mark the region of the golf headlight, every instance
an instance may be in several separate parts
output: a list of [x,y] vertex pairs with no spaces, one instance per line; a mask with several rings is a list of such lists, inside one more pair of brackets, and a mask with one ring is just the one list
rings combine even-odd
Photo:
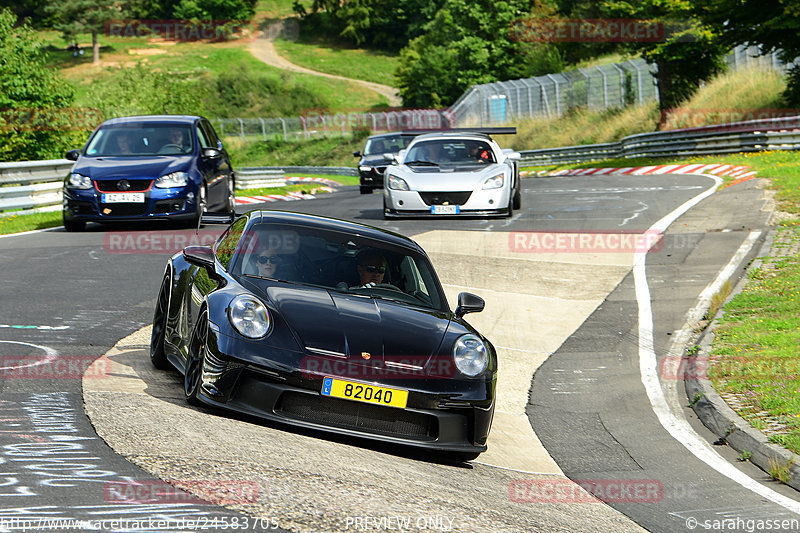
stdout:
[[489,178],[483,183],[482,189],[492,189],[501,188],[504,183],[504,174],[499,174]]
[[359,166],[359,170],[362,172],[370,172],[372,169],[372,167],[370,166]]
[[160,188],[175,188],[184,187],[188,184],[189,178],[188,174],[185,172],[175,172],[163,176],[157,179],[155,183],[155,187]]
[[476,376],[485,370],[488,362],[488,352],[487,348],[480,338],[472,334],[467,334],[460,337],[455,343],[453,349],[453,355],[456,366],[461,373],[471,377]]
[[259,300],[252,296],[245,294],[236,297],[231,303],[228,310],[229,318],[230,322],[239,333],[248,338],[260,338],[269,333],[271,326],[271,321],[269,313],[267,309]]
[[409,190],[409,186],[403,179],[388,173],[387,180],[387,184],[389,189],[398,190]]
[[92,180],[88,177],[77,173],[71,173],[68,180],[68,184],[72,187],[78,189],[89,189],[93,188]]

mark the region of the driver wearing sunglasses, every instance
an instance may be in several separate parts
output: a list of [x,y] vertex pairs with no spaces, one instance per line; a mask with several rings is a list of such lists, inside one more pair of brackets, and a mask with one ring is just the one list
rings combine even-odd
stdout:
[[372,286],[383,283],[383,279],[387,268],[387,262],[383,255],[377,252],[369,251],[363,254],[360,254],[357,260],[357,270],[360,278],[360,282],[362,287]]
[[257,275],[270,278],[274,277],[277,267],[283,263],[283,259],[278,255],[277,255],[275,250],[268,249],[260,252],[253,258],[257,269]]

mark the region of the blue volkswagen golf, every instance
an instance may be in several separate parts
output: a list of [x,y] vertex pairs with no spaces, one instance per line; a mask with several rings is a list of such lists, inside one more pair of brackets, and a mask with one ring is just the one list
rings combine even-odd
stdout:
[[106,121],[93,132],[83,150],[72,150],[66,153],[66,159],[77,161],[63,186],[63,220],[66,231],[82,231],[87,221],[108,222],[148,219],[173,220],[197,224],[203,211],[233,211],[235,202],[234,175],[227,152],[207,119],[197,116],[163,115],[123,117]]

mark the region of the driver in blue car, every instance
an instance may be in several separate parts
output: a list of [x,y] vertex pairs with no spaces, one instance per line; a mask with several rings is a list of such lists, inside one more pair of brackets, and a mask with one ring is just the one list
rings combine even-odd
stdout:
[[387,269],[387,262],[384,256],[380,253],[373,250],[368,250],[358,254],[356,262],[361,286],[363,288],[371,287],[382,283]]

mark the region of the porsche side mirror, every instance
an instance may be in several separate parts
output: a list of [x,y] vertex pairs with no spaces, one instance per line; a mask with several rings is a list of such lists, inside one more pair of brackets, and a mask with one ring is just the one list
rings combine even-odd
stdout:
[[196,266],[205,268],[211,272],[215,272],[215,257],[211,247],[205,246],[187,246],[182,252],[184,259],[191,264]]
[[485,306],[485,301],[480,297],[474,294],[466,292],[463,292],[458,294],[458,305],[455,311],[455,316],[458,318],[462,318],[465,314],[475,312],[482,312]]
[[74,149],[66,152],[65,156],[66,160],[77,161],[80,155],[80,150]]
[[218,159],[222,157],[222,151],[216,148],[203,148],[201,152],[202,157],[208,159]]

